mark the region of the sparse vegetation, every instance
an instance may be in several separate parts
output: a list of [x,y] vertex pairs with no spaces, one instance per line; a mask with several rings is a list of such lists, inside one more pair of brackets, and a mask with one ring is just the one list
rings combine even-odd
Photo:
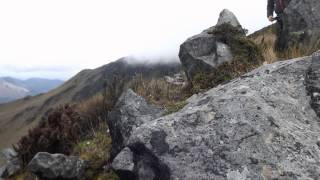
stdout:
[[129,87],[131,88],[138,94],[146,99],[150,102],[154,104],[158,105],[164,108],[165,109],[167,114],[169,114],[177,111],[184,107],[186,104],[185,100],[191,95],[189,93],[183,85],[178,85],[172,84],[167,82],[164,78],[152,79],[145,78],[140,75],[139,75],[129,83]]
[[233,56],[233,60],[231,62],[225,63],[221,65],[215,70],[210,73],[200,73],[195,76],[191,82],[192,86],[192,94],[202,92],[218,85],[219,84],[224,83],[230,80],[240,76],[259,66],[263,63],[264,59],[262,55],[261,50],[252,40],[246,37],[246,31],[240,27],[234,27],[229,24],[225,24],[218,26],[209,33],[214,35],[217,39],[217,41],[227,44],[230,48],[232,52]]
[[73,145],[80,140],[79,137],[87,132],[86,128],[90,125],[84,123],[83,119],[81,118],[72,105],[65,105],[59,107],[51,112],[47,118],[41,121],[34,129],[30,130],[27,136],[22,137],[15,148],[18,153],[18,155],[24,165],[26,165],[33,157],[37,152],[62,153],[65,154],[70,154],[70,151]]
[[105,172],[97,175],[95,178],[95,180],[120,180],[120,179],[116,174],[115,172],[111,171],[107,172]]
[[[93,179],[102,171],[102,166],[108,162],[110,157],[109,153],[111,146],[111,140],[106,122],[107,112],[112,110],[118,98],[122,93],[124,85],[122,82],[115,78],[114,81],[108,84],[106,90],[102,94],[98,94],[85,101],[70,105],[71,104],[64,105],[50,111],[35,128],[31,129],[27,135],[21,138],[17,145],[13,148],[18,152],[18,156],[25,167],[35,155],[35,154],[39,152],[60,153],[68,155],[77,155],[85,160],[89,161],[89,166],[86,174],[86,178]],[[105,172],[104,175],[116,178],[113,172]]]
[[[247,31],[241,28],[236,28],[228,24],[224,24],[214,29],[210,34],[214,34],[218,41],[227,44],[231,49],[233,56],[233,61],[221,65],[214,71],[210,73],[200,73],[195,76],[188,86],[180,85],[176,85],[168,82],[163,78],[149,78],[138,75],[132,80],[126,84],[119,77],[115,77],[112,81],[106,84],[106,90],[87,100],[74,104],[69,104],[60,106],[50,111],[35,128],[29,131],[28,135],[22,137],[18,143],[14,148],[17,152],[22,163],[25,167],[37,152],[62,153],[68,155],[76,155],[90,163],[84,176],[85,179],[108,179],[115,180],[119,179],[113,171],[109,170],[103,170],[104,165],[110,163],[111,138],[109,132],[106,122],[107,115],[114,107],[124,88],[128,87],[152,103],[162,107],[166,110],[166,114],[170,114],[178,111],[187,104],[186,99],[196,93],[202,92],[223,83],[227,82],[252,70],[259,66],[265,61],[271,63],[282,59],[286,59],[308,55],[316,49],[320,47],[320,40],[316,40],[309,46],[303,46],[297,43],[284,52],[275,52],[273,47],[276,39],[273,25],[248,37],[246,35]],[[30,173],[23,171],[10,178],[21,179],[25,177],[33,177]]]
[[38,180],[38,178],[36,176],[29,172],[25,170],[19,172],[18,173],[11,177],[7,178],[9,180]]
[[263,30],[258,31],[248,37],[256,44],[256,45],[260,47],[262,54],[266,63],[272,63],[278,60],[277,55],[277,54],[274,49],[274,44],[276,40],[276,32],[275,25],[272,25],[267,27],[262,29]]
[[289,48],[287,49],[283,52],[279,52],[275,51],[274,46],[277,37],[276,36],[276,25],[274,24],[254,33],[248,37],[253,40],[261,50],[262,54],[264,57],[266,63],[272,63],[278,61],[290,59],[309,55],[316,51],[320,48],[320,40],[317,38],[310,39],[306,39],[302,40],[297,34],[291,34],[290,37]]
[[73,149],[72,154],[78,156],[84,160],[91,161],[92,165],[93,166],[97,167],[102,165],[108,161],[110,157],[109,158],[109,153],[108,153],[111,147],[111,139],[107,132],[108,132],[107,127],[104,128],[100,128],[102,129],[95,133],[94,132],[93,136],[76,144]]
[[94,133],[92,133],[92,136],[82,141],[75,145],[71,154],[74,155],[78,156],[82,159],[88,161],[89,165],[87,170],[85,174],[85,179],[94,179],[102,170],[103,172],[102,167],[109,162],[110,158],[111,142],[112,144],[111,138],[108,132],[108,129],[106,125],[102,125],[101,124],[100,129],[96,129]]

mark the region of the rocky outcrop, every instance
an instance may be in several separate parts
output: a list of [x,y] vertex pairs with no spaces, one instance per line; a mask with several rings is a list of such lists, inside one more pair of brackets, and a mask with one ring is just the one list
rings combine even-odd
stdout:
[[17,154],[13,149],[9,148],[2,150],[2,155],[6,162],[4,166],[0,167],[0,177],[5,177],[10,176],[14,174],[20,170],[21,170],[21,166],[20,161],[17,156]]
[[[176,113],[146,122],[133,131],[126,145],[133,154],[127,153],[126,158],[133,156],[134,167],[132,171],[132,163],[129,170],[138,179],[226,179],[230,180],[265,179],[317,179],[320,175],[320,130],[319,119],[310,104],[311,99],[308,95],[305,77],[311,64],[311,57],[305,57],[266,65],[228,83],[214,88],[203,94],[195,95],[188,100],[189,104]],[[314,56],[313,61],[320,57]]]
[[163,115],[164,111],[158,107],[155,106],[148,103],[146,100],[139,96],[130,89],[128,89],[121,95],[115,107],[115,110],[109,113],[108,118],[108,125],[110,130],[110,134],[113,140],[112,143],[112,151],[111,153],[112,157],[119,153],[122,149],[127,143],[127,141],[131,134],[133,130],[137,128],[142,124],[159,117]]
[[285,24],[287,27],[288,34],[287,41],[288,46],[295,46],[299,45],[303,48],[307,47],[306,49],[315,47],[319,48],[320,45],[318,40],[320,36],[320,1],[316,0],[292,0],[288,6],[285,10],[284,16]]
[[316,0],[291,0],[290,4],[288,6],[285,11],[286,18],[288,21],[288,25],[290,33],[291,32],[307,31],[320,30],[320,1]]
[[32,159],[28,166],[28,169],[35,174],[41,178],[48,179],[80,179],[81,176],[84,172],[86,166],[86,162],[82,160],[75,156],[66,156],[62,154],[51,154],[44,152],[40,152]]
[[308,92],[311,97],[311,101],[310,103],[313,108],[319,117],[320,117],[320,51],[317,51],[312,57],[312,61],[311,65],[307,74],[306,83],[307,88]]
[[114,81],[121,82],[119,81],[126,82],[133,79],[138,75],[150,78],[156,78],[169,75],[170,76],[181,71],[181,65],[177,59],[155,59],[141,60],[134,58],[126,57],[95,69],[82,71],[70,79],[57,89],[53,90],[52,92],[33,97],[29,97],[12,103],[0,105],[0,137],[7,139],[6,141],[0,141],[0,149],[5,148],[17,143],[22,136],[26,135],[32,124],[37,124],[41,119],[46,118],[51,109],[63,104],[76,103],[84,101],[112,86]]
[[[187,76],[188,80],[192,80],[195,75],[200,72],[208,72],[212,71],[216,68],[223,63],[232,61],[232,55],[230,47],[224,43],[217,41],[216,37],[209,33],[216,27],[213,27],[206,30],[201,33],[190,38],[185,41],[180,47],[179,57]],[[228,10],[223,10],[220,14],[220,16],[218,21],[217,26],[219,26],[226,23],[236,27],[240,25],[237,19],[233,14],[233,13]]]
[[241,25],[238,20],[236,16],[229,10],[227,9],[225,9],[220,13],[218,21],[216,26],[222,25],[222,24],[226,23],[231,25],[235,27],[237,27],[241,26]]
[[[152,154],[149,150],[139,143],[130,145],[130,148],[123,148],[128,145],[128,140],[132,133],[142,125],[162,116],[165,112],[158,107],[148,103],[145,99],[139,96],[128,88],[120,97],[116,105],[115,110],[109,113],[108,120],[108,124],[112,140],[112,156],[115,157],[112,164],[112,167],[122,179],[131,179],[150,180],[158,178],[163,179],[168,179],[169,175],[167,167],[159,161],[157,157]],[[162,143],[157,145],[162,146]]]

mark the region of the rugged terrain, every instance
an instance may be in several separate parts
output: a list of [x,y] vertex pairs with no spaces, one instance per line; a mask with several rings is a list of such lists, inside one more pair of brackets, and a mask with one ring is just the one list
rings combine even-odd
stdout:
[[[146,175],[141,173],[145,167],[149,167],[147,174],[152,177],[163,177],[163,179],[221,179],[272,179],[276,178],[289,179],[315,179],[320,177],[320,152],[319,141],[320,133],[319,119],[310,105],[311,99],[306,88],[306,74],[313,61],[317,64],[320,60],[320,56],[316,56],[285,61],[264,66],[226,84],[213,89],[203,94],[195,95],[188,100],[188,104],[179,112],[146,122],[134,130],[124,145],[132,151],[132,155],[120,153],[116,159],[132,159],[132,169],[118,168],[119,172],[131,172],[133,176],[143,180]],[[122,126],[128,128],[129,121]],[[143,118],[140,114],[136,119]]]
[[10,147],[12,144],[17,142],[21,137],[27,133],[29,129],[38,123],[42,116],[45,116],[48,111],[53,108],[66,103],[78,102],[83,101],[95,95],[108,87],[114,81],[125,81],[138,75],[143,75],[147,77],[153,77],[170,75],[180,71],[180,64],[176,62],[170,63],[147,63],[137,62],[137,60],[132,58],[122,58],[112,63],[93,70],[84,70],[82,71],[59,87],[47,93],[41,94],[33,97],[29,97],[5,104],[0,104],[0,148]]
[[[222,11],[216,25],[186,40],[180,47],[179,57],[188,82],[183,82],[183,75],[176,75],[180,70],[180,64],[154,64],[150,65],[129,63],[131,59],[122,59],[94,70],[84,70],[59,88],[46,94],[0,106],[1,127],[8,127],[2,129],[1,137],[13,143],[29,129],[31,125],[39,124],[20,140],[16,153],[12,150],[5,151],[9,156],[6,165],[0,168],[4,176],[15,177],[19,175],[51,179],[121,179],[154,180],[215,179],[219,180],[310,179],[319,179],[320,175],[320,95],[320,71],[320,52],[310,53],[317,48],[317,43],[306,44],[310,37],[317,38],[320,2],[313,0],[292,0],[286,11],[287,15],[300,20],[290,25],[290,35],[299,35],[307,33],[307,38],[300,38],[285,52],[274,52],[271,47],[274,42],[273,27],[268,27],[248,37],[233,13],[227,10]],[[105,95],[99,103],[85,103],[82,114],[67,106],[53,110],[48,110],[57,105],[71,102],[80,104],[100,92],[107,89],[109,94]],[[180,88],[174,89],[153,82],[170,75],[168,83],[178,82]],[[166,111],[168,102],[162,101],[170,101],[172,93],[179,96],[182,103],[176,104],[174,110]],[[107,88],[122,81],[133,82],[133,86],[126,86],[118,93]],[[138,73],[148,78],[139,81],[133,81]],[[18,171],[20,160],[25,169]],[[11,132],[14,127],[16,131],[14,139]],[[96,118],[97,108],[101,114]],[[294,28],[303,24],[305,28]],[[11,113],[12,107],[19,107]],[[312,18],[307,15],[310,10]],[[295,55],[299,58],[289,59]],[[82,123],[87,126],[78,127]],[[38,123],[44,113],[44,118]],[[89,131],[91,136],[86,136]]]

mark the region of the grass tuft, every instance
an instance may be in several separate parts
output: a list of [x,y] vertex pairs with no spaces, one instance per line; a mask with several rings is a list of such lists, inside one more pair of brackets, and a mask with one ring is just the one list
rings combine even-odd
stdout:
[[143,97],[151,103],[159,106],[165,109],[166,113],[166,114],[170,114],[179,110],[185,106],[186,104],[185,100],[190,96],[185,89],[186,88],[182,85],[176,85],[168,82],[163,78],[153,79],[149,79],[144,77],[140,75],[138,75],[129,83],[129,87],[139,95]]
[[250,35],[249,37],[261,50],[266,63],[270,64],[275,62],[278,61],[301,57],[310,55],[314,52],[320,49],[320,39],[318,38],[307,37],[301,38],[300,35],[292,33],[290,35],[290,41],[288,44],[288,48],[282,52],[275,51],[274,46],[277,38],[276,35],[276,24],[267,27]]

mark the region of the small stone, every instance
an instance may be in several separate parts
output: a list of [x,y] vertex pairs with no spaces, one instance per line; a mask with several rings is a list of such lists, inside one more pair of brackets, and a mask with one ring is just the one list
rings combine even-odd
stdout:
[[80,179],[80,178],[84,172],[86,166],[86,162],[78,157],[74,156],[66,156],[62,154],[51,154],[44,152],[40,152],[35,155],[35,156],[31,161],[28,166],[28,169],[32,172],[37,175],[41,178],[52,179]]
[[119,153],[113,161],[112,164],[112,168],[117,171],[130,171],[130,172],[134,170],[133,154],[131,150],[127,147],[126,147]]

